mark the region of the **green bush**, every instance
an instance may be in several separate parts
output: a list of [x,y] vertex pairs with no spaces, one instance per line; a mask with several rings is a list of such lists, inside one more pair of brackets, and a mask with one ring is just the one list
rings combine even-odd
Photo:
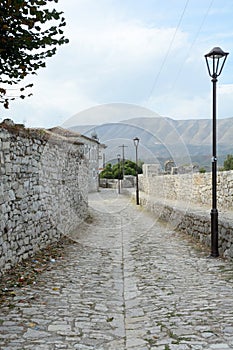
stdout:
[[206,173],[206,169],[203,167],[202,167],[199,169],[199,173]]
[[228,154],[227,157],[224,162],[223,169],[223,170],[227,171],[228,170],[233,170],[233,155]]
[[[113,165],[111,163],[107,164],[105,168],[100,174],[100,178],[115,179],[122,179],[123,177],[123,163],[122,160],[118,166],[118,163]],[[142,173],[142,162],[138,163],[141,165],[139,166],[137,166],[135,162],[129,160],[125,160],[124,165],[124,173],[125,175],[129,175],[136,176],[137,169],[139,174]]]

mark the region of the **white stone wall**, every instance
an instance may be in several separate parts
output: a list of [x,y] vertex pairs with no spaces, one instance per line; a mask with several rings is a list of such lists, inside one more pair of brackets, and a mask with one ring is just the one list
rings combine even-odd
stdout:
[[[140,203],[155,214],[158,219],[168,222],[174,228],[196,237],[203,243],[210,246],[211,233],[210,222],[210,212],[212,205],[212,173],[207,173],[203,174],[197,173],[192,174],[172,175],[145,176],[145,174],[139,176],[140,194]],[[225,172],[218,172],[217,183],[217,204],[219,212],[218,224],[219,236],[219,251],[221,255],[233,259],[233,171],[227,171]]]
[[89,163],[88,182],[88,191],[89,193],[93,192],[97,192],[99,189],[99,145],[100,145],[98,141],[82,135],[80,135],[77,139],[84,144],[84,154]]
[[59,127],[54,127],[49,129],[48,131],[61,136],[65,136],[69,141],[78,142],[82,143],[83,147],[83,153],[88,162],[89,166],[88,179],[88,192],[97,192],[99,189],[99,148],[104,145],[101,145],[96,137],[92,138],[82,135],[80,133],[70,130]]
[[88,190],[88,162],[84,159],[79,145],[65,140],[65,138],[43,134],[43,131],[36,131],[11,127],[9,131],[1,127],[0,132],[0,268],[3,272],[52,242],[56,241],[63,235],[67,234],[73,229],[86,217],[88,202],[87,196]]
[[[211,207],[212,195],[212,177],[211,173],[207,173],[203,174],[199,173],[194,173],[192,174],[166,175],[160,175],[152,177],[150,176],[139,176],[140,189],[149,195],[154,196],[161,200],[165,199],[166,200],[180,201],[204,205]],[[233,171],[228,171],[224,172],[218,172],[217,181],[217,188],[218,208],[224,210],[233,210]]]

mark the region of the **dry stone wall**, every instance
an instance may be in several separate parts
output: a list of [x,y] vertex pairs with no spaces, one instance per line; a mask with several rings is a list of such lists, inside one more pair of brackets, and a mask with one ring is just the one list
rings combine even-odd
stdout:
[[0,128],[0,268],[2,273],[24,259],[51,243],[56,241],[63,235],[67,234],[72,230],[86,217],[88,202],[87,196],[88,190],[88,163],[83,157],[83,147],[80,143],[70,142],[63,137],[59,137],[47,132],[29,130],[12,125],[7,127],[3,124]]
[[[212,204],[212,177],[211,173],[200,174],[199,172],[193,174],[171,175],[163,175],[151,176],[151,174],[143,175],[139,177],[141,204],[145,206],[157,216],[157,218],[167,222],[175,228],[191,235],[197,238],[203,243],[210,246],[210,212]],[[217,199],[219,214],[219,248],[220,254],[233,259],[233,171],[218,172],[217,183]]]
[[[139,178],[140,187],[142,191],[156,197],[161,200],[185,201],[187,204],[192,203],[207,206],[211,206],[212,192],[212,177],[211,173],[207,173],[203,174],[199,173],[195,173],[191,174],[173,175],[141,176]],[[220,210],[233,210],[233,171],[227,171],[223,172],[218,172],[217,181],[217,190],[218,206]]]

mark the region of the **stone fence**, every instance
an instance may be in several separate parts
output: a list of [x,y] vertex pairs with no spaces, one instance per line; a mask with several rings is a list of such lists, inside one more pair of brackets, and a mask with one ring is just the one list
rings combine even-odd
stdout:
[[88,163],[83,157],[83,147],[82,143],[69,142],[66,138],[41,130],[26,129],[17,125],[1,123],[0,128],[0,266],[1,272],[8,270],[23,259],[27,258],[51,243],[56,241],[73,229],[86,217],[88,202],[87,196],[88,190]]
[[[158,216],[158,218],[169,222],[173,227],[196,237],[203,243],[210,245],[210,212],[212,204],[212,177],[211,173],[202,174],[198,173],[177,175],[158,175],[147,173],[139,176],[139,184],[141,195],[141,204],[146,206]],[[219,214],[219,248],[221,255],[233,258],[233,171],[227,171],[225,172],[218,172],[217,181],[217,199]]]

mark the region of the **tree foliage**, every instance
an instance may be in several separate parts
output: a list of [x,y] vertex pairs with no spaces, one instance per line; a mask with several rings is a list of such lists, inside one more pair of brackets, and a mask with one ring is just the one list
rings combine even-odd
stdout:
[[[59,0],[0,0],[0,84],[17,84],[29,74],[36,74],[38,69],[45,66],[45,62],[48,57],[52,57],[56,52],[58,46],[68,42],[63,33],[63,28],[66,24],[63,13],[50,8],[49,3],[56,2]],[[5,108],[8,108],[9,101],[7,97],[5,88],[0,87],[0,102],[4,103]],[[31,84],[22,88],[21,92],[32,85]],[[18,97],[25,98],[24,94]]]
[[224,162],[223,169],[223,170],[227,171],[228,170],[233,170],[233,155],[228,154],[227,157]]
[[100,173],[100,177],[102,178],[113,179],[114,177],[114,175],[112,165],[110,162],[109,164],[107,164],[103,171]]
[[[123,177],[123,162],[121,161],[118,166],[118,163],[113,165],[109,163],[110,164],[107,164],[104,170],[100,173],[100,177],[102,178],[113,179],[122,179]],[[142,173],[142,164],[140,161],[138,167],[135,162],[128,160],[127,159],[124,163],[124,174],[127,175],[131,175],[136,176],[137,169],[138,170],[138,174]]]

